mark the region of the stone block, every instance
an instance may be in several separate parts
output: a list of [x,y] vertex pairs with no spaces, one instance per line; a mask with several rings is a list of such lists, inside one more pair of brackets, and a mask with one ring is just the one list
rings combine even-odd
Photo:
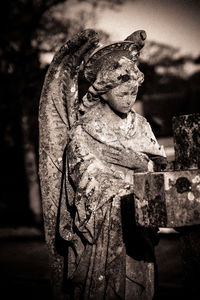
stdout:
[[195,169],[200,168],[200,114],[194,114],[188,115],[184,115],[177,117],[172,118],[173,131],[174,140],[175,156],[175,169],[178,170]]
[[144,173],[139,173],[134,175],[135,195],[135,216],[137,225],[148,227],[179,227],[200,224],[200,170],[196,169],[197,170],[164,172]]

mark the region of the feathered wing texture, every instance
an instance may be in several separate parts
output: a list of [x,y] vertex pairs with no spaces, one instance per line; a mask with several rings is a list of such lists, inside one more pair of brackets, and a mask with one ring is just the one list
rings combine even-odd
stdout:
[[[60,252],[59,245],[56,238],[58,230],[57,226],[57,222],[62,197],[62,202],[66,200],[66,195],[62,191],[64,186],[65,168],[66,162],[64,153],[66,145],[68,141],[68,132],[77,119],[78,99],[78,81],[77,79],[80,65],[86,52],[94,48],[98,41],[96,33],[92,30],[85,30],[77,35],[71,40],[62,46],[60,50],[56,53],[52,62],[47,72],[41,95],[39,111],[39,172],[44,220],[45,234],[46,241],[50,255],[50,264],[52,268],[54,292],[56,299],[64,299],[64,296],[60,294],[63,277],[64,265],[62,252]],[[69,211],[65,208],[63,214],[70,225],[71,220]],[[69,234],[69,230],[67,233],[63,232],[65,234]]]

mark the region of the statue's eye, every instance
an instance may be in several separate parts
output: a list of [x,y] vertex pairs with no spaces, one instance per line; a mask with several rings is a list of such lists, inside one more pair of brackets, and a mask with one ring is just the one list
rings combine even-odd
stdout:
[[137,94],[138,88],[139,87],[136,87],[132,90],[131,95],[133,95]]
[[107,89],[112,89],[112,85],[109,84],[105,86]]
[[115,62],[114,65],[114,69],[117,69],[118,68],[122,66],[117,62]]
[[127,74],[123,75],[120,75],[118,78],[118,80],[122,80],[123,82],[127,82],[130,78],[131,77]]
[[127,75],[122,75],[122,78],[121,78],[123,82],[125,82],[129,80],[130,78],[130,76],[126,74]]

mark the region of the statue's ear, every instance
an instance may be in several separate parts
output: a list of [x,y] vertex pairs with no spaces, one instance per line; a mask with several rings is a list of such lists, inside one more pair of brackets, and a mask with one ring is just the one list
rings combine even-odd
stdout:
[[102,95],[101,94],[101,98],[103,99],[103,101],[107,103],[109,100],[110,95],[109,90],[108,92]]

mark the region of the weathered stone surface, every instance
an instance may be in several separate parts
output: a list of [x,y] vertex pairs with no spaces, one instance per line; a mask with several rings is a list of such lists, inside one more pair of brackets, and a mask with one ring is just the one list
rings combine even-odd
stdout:
[[163,173],[139,173],[134,175],[135,197],[135,213],[136,223],[139,225],[149,227],[154,227],[158,226],[158,225],[162,227],[166,226],[167,220],[165,200],[164,193],[164,177]]
[[200,114],[192,114],[190,115],[183,115],[178,117],[174,117],[172,121],[173,127],[174,142],[175,152],[175,169],[178,170],[195,169],[200,168]]
[[148,227],[177,227],[200,224],[200,170],[191,170],[189,171],[159,172],[157,173],[140,173],[134,175],[135,195],[135,211],[136,221],[138,225]]

